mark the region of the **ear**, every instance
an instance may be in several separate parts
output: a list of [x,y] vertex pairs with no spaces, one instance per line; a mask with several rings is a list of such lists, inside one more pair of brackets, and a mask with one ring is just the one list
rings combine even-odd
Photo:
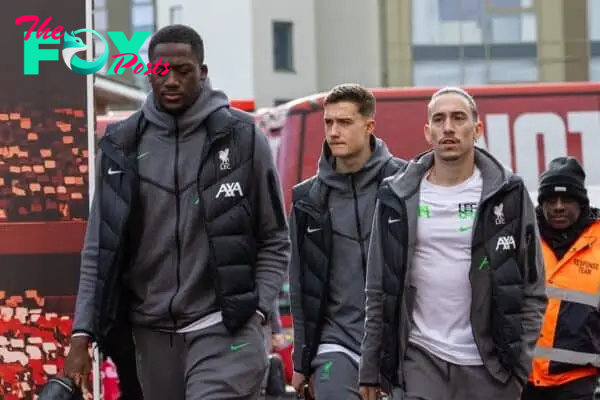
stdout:
[[483,123],[481,120],[477,120],[475,124],[475,137],[474,139],[476,143],[484,134],[484,128]]
[[430,130],[430,126],[427,122],[424,127],[424,133],[425,139],[430,146],[432,145],[432,142]]
[[374,119],[368,119],[366,123],[366,130],[369,135],[373,134],[375,130],[375,126],[376,124]]
[[206,64],[202,64],[200,67],[200,77],[202,81],[206,80],[208,73],[208,68]]

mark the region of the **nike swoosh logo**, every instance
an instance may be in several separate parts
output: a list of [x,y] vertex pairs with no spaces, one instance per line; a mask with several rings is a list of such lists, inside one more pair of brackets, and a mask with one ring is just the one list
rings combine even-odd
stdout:
[[400,221],[402,219],[392,219],[391,216],[388,220],[389,225],[390,224],[395,223]]
[[112,175],[124,173],[124,171],[118,170],[113,170],[112,167],[108,169],[108,172],[107,170],[108,175]]
[[146,152],[141,154],[136,158],[139,160],[143,159],[144,158],[150,154],[150,152]]
[[230,345],[230,349],[232,352],[236,352],[241,350],[249,345],[249,343],[241,343],[243,344],[238,344],[236,345],[232,344]]
[[314,228],[308,227],[307,230],[308,233],[311,233],[316,232],[321,230],[321,228]]
[[462,226],[460,227],[459,228],[459,232],[464,232],[469,230],[473,228],[470,226]]

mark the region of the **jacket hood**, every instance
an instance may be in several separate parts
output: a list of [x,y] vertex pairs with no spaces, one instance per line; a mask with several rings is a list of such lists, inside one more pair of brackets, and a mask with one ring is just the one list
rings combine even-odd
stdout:
[[355,189],[359,190],[367,186],[378,178],[378,174],[385,164],[392,156],[384,142],[380,139],[372,135],[370,141],[372,152],[371,156],[359,171],[352,173],[343,174],[336,171],[335,166],[335,157],[332,156],[331,151],[326,141],[323,144],[322,152],[319,161],[317,175],[326,185],[333,189],[341,191],[352,191],[351,183],[349,178],[352,176]]
[[[434,159],[434,155],[432,149],[422,153],[412,159],[403,173],[395,177],[391,182],[391,186],[399,197],[406,198],[413,194],[419,189],[421,181],[428,171],[433,167]],[[482,199],[494,192],[503,185],[513,176],[513,173],[509,170],[488,152],[478,147],[475,147],[475,165],[480,170],[483,182],[482,195]]]
[[225,93],[213,88],[209,79],[207,77],[200,95],[190,108],[186,110],[183,114],[176,117],[157,108],[153,91],[148,95],[142,107],[143,112],[145,117],[149,123],[154,125],[161,130],[165,130],[164,135],[169,136],[173,135],[175,121],[182,137],[192,134],[197,131],[197,129],[205,120],[208,116],[218,109],[229,106],[229,100]]

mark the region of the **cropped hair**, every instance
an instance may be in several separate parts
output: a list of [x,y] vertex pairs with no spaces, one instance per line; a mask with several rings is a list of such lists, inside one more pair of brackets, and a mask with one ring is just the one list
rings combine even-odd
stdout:
[[449,86],[438,90],[431,96],[430,101],[428,105],[428,117],[431,117],[431,108],[434,101],[439,97],[446,94],[456,94],[464,98],[467,102],[471,111],[474,120],[477,121],[479,117],[478,109],[475,101],[472,95],[471,95],[466,91],[458,87]]
[[176,24],[174,25],[169,25],[157,31],[152,37],[149,44],[148,51],[149,58],[153,59],[154,52],[157,45],[167,43],[182,43],[190,45],[194,54],[200,63],[203,64],[204,60],[204,44],[200,35],[191,27],[183,25]]
[[376,100],[373,94],[369,90],[358,84],[353,84],[347,83],[338,85],[332,88],[325,98],[324,105],[333,104],[343,102],[350,102],[356,104],[359,112],[363,117],[373,118],[375,114],[376,104]]

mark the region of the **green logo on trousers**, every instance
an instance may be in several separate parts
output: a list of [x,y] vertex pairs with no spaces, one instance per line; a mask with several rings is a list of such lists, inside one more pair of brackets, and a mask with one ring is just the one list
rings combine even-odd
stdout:
[[334,363],[334,361],[332,360],[328,360],[323,364],[320,376],[320,381],[325,381],[329,379],[330,377],[331,369]]

